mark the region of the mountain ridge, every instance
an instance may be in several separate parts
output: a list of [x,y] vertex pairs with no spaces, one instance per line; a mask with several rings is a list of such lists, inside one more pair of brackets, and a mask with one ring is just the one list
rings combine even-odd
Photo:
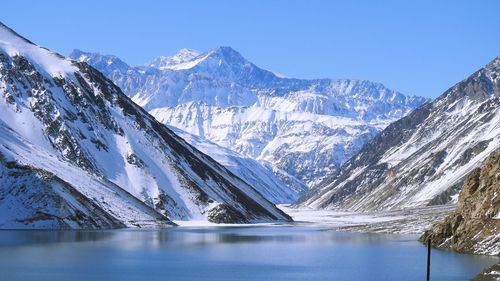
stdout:
[[354,156],[343,165],[340,175],[325,180],[320,187],[301,198],[297,204],[320,208],[343,208],[358,211],[366,211],[383,209],[406,208],[455,202],[466,175],[482,163],[487,156],[499,146],[500,132],[498,125],[500,121],[499,107],[500,103],[500,57],[496,57],[484,67],[458,83],[432,102],[427,103],[403,118],[393,123],[367,144]]
[[329,175],[335,174],[342,163],[352,156],[363,144],[391,122],[407,114],[426,100],[420,97],[407,97],[398,92],[386,88],[381,84],[363,80],[352,80],[280,78],[271,72],[256,66],[230,47],[220,47],[201,54],[177,69],[161,69],[145,66],[129,67],[126,71],[100,64],[98,58],[107,57],[97,54],[90,54],[85,58],[75,55],[70,56],[85,61],[98,68],[123,89],[125,93],[162,123],[175,127],[201,137],[253,159],[271,164],[302,181],[311,187]]

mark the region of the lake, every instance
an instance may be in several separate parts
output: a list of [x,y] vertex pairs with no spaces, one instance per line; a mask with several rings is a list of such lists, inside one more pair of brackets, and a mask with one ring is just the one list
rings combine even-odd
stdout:
[[[419,237],[412,235],[392,235],[340,232],[314,227],[292,226],[253,226],[249,227],[181,227],[157,230],[63,231],[0,231],[0,281],[19,280],[55,281],[62,280],[286,280],[425,280],[426,247],[415,240]],[[500,261],[500,258],[459,254],[449,251],[432,250],[431,280],[468,280],[487,267]]]

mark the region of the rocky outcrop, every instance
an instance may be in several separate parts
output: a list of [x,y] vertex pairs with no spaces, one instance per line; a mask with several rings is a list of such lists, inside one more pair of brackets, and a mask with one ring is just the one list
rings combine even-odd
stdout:
[[490,156],[482,166],[472,171],[464,182],[463,188],[460,194],[457,209],[442,222],[435,225],[429,230],[424,233],[420,240],[426,243],[430,238],[433,246],[441,248],[447,248],[466,253],[494,255],[500,256],[500,149],[495,155]]
[[478,275],[471,280],[473,281],[496,281],[500,280],[500,263],[498,263],[488,268]]
[[208,215],[209,220],[210,222],[219,223],[246,223],[248,222],[246,218],[239,212],[233,208],[227,205],[221,204],[216,206],[209,210]]

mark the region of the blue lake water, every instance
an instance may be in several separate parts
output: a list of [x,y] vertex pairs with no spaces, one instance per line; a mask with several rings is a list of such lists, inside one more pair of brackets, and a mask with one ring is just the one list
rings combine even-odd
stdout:
[[[417,236],[372,234],[339,232],[310,227],[232,227],[176,228],[157,230],[70,231],[0,231],[0,281],[19,280],[56,281],[61,280],[222,280],[425,280],[426,248],[416,240]],[[450,251],[432,250],[431,280],[468,280],[487,267],[500,261],[499,258],[458,254]]]

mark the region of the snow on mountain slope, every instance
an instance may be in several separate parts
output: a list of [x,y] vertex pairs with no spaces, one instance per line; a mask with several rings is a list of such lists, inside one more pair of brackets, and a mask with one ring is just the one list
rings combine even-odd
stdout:
[[[162,123],[170,125],[209,140],[253,159],[270,163],[311,186],[337,171],[338,167],[360,149],[362,145],[391,122],[404,116],[424,102],[425,98],[405,96],[380,84],[361,80],[335,80],[325,79],[307,80],[283,78],[257,67],[229,47],[220,47],[205,53],[189,52],[189,55],[176,55],[172,59],[160,58],[147,65],[123,68],[116,63],[101,64],[111,58],[117,61],[116,57],[87,53],[76,50],[70,55],[74,59],[87,62],[101,71],[123,89],[125,93]],[[168,61],[164,65],[158,61]]]
[[62,160],[56,156],[52,148],[44,148],[31,142],[19,134],[4,122],[0,120],[0,215],[0,228],[44,228],[53,229],[70,228],[77,229],[82,228],[89,229],[146,226],[167,226],[172,224],[167,218],[128,193],[107,179],[97,177],[68,162]]
[[[86,227],[90,225],[97,227],[124,225],[165,225],[169,218],[179,220],[209,220],[213,222],[240,222],[287,221],[289,217],[264,198],[252,187],[219,164],[184,141],[125,96],[118,87],[93,68],[84,63],[72,61],[33,44],[1,24],[0,29],[0,98],[1,142],[0,152],[5,159],[2,166],[2,175],[9,175],[19,170],[31,170],[9,189],[2,185],[2,206],[8,205],[21,210],[30,217],[20,220],[27,222],[26,227],[38,227],[46,216],[37,213],[50,214],[50,227]],[[78,224],[69,216],[62,222],[51,207],[54,201],[62,203],[67,211],[87,214],[87,219]],[[30,200],[16,190],[30,188],[26,185],[31,179],[37,182],[36,190],[29,191],[45,198],[36,209],[29,205]],[[5,227],[20,221],[19,217],[8,217],[19,213],[5,212],[0,215]],[[103,225],[91,222],[89,211],[95,209],[102,213]],[[8,176],[1,181],[16,181],[14,177]],[[48,192],[47,199],[35,191]]]
[[359,211],[395,209],[455,202],[466,175],[481,164],[500,144],[500,56],[486,66],[451,88],[434,101],[425,104],[408,115],[390,125],[362,148],[360,152],[344,164],[338,177],[326,179],[317,189],[313,190],[300,199],[299,204],[316,208],[339,208]]
[[247,157],[242,156],[235,152],[197,136],[188,133],[174,127],[170,128],[178,135],[186,141],[224,166],[234,174],[239,177],[252,186],[267,199],[273,203],[291,203],[296,201],[300,195],[304,193],[309,189],[300,181],[282,171],[274,171],[272,167]]

